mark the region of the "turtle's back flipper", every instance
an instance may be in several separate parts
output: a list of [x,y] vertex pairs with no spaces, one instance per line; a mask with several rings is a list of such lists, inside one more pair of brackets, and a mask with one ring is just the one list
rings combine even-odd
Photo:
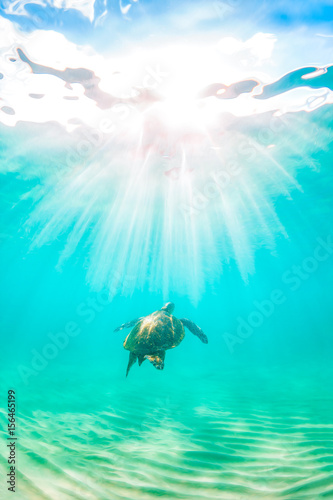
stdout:
[[151,355],[147,355],[146,354],[145,359],[147,359],[152,363],[155,368],[159,370],[163,370],[164,367],[165,351],[162,351],[157,354]]
[[116,332],[126,328],[130,328],[135,326],[142,318],[137,318],[133,320],[132,320],[121,325],[114,330],[114,332]]
[[140,367],[141,365],[146,358],[144,355],[140,354],[138,357],[138,363]]
[[193,322],[192,321],[185,318],[181,318],[180,320],[184,326],[184,327],[188,328],[189,331],[199,338],[202,342],[206,344],[208,343],[208,339],[202,329]]
[[134,365],[137,360],[137,356],[132,352],[130,352],[128,366],[127,365],[126,377],[127,377],[131,367]]

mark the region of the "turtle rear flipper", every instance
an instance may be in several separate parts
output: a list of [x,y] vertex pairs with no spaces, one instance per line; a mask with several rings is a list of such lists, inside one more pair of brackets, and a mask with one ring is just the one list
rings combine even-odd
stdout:
[[140,354],[139,356],[138,354],[138,363],[140,367],[141,365],[146,358],[144,355]]
[[127,365],[126,377],[127,377],[131,367],[134,365],[137,360],[137,356],[132,352],[130,352],[128,366]]
[[148,355],[144,356],[144,358],[149,360],[153,365],[156,369],[161,370],[165,369],[164,368],[165,351],[162,351],[157,354],[152,355]]

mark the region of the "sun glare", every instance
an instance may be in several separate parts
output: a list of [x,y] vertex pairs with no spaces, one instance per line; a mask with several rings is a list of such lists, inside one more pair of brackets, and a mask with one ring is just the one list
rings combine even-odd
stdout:
[[[165,299],[171,291],[184,290],[194,300],[198,300],[206,285],[219,277],[223,266],[234,261],[245,281],[254,270],[255,249],[263,246],[273,249],[277,235],[287,235],[277,216],[274,203],[278,196],[299,188],[295,178],[298,166],[285,166],[278,159],[279,152],[288,146],[291,155],[294,147],[288,137],[288,115],[306,108],[305,97],[317,98],[319,90],[306,87],[283,90],[261,98],[266,86],[274,82],[269,61],[277,40],[272,34],[258,33],[248,40],[211,38],[203,43],[189,39],[187,43],[168,42],[135,48],[127,53],[102,55],[69,42],[60,34],[39,31],[32,38],[28,35],[15,50],[18,78],[9,59],[5,63],[10,77],[3,80],[3,112],[0,116],[5,124],[13,127],[20,123],[40,124],[46,137],[55,122],[61,129],[60,138],[67,148],[57,163],[61,167],[56,176],[53,169],[42,171],[48,190],[36,199],[32,213],[25,227],[34,230],[33,246],[41,246],[66,234],[66,244],[59,261],[59,269],[84,241],[89,247],[88,280],[97,289],[108,288],[111,295],[116,293],[119,278],[125,283],[122,293],[130,294],[138,287],[148,286],[152,290],[159,290],[162,282]],[[312,82],[326,73],[319,69],[307,77]],[[44,51],[46,42],[54,47],[51,54]],[[324,102],[332,99],[332,91],[326,91]],[[186,286],[178,277],[188,275]],[[302,141],[301,135],[293,140]]]

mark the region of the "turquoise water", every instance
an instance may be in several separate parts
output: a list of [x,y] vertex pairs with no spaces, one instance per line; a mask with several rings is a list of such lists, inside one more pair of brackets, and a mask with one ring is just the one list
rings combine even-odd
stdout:
[[[251,17],[245,34],[241,36],[237,24],[196,27],[184,39],[174,33],[184,13],[179,12],[162,35],[151,27],[161,14],[147,8],[145,20],[154,38],[144,37],[137,53],[132,37],[144,36],[135,21],[136,6],[131,3],[132,23],[121,50],[112,44],[100,51],[107,23],[98,36],[87,30],[87,43],[80,40],[78,25],[89,13],[82,8],[82,16],[75,19],[73,6],[70,28],[65,22],[67,9],[58,9],[65,21],[56,26],[44,5],[50,26],[31,25],[29,16],[38,3],[17,22],[18,11],[2,5],[1,29],[9,39],[3,43],[1,132],[0,185],[1,418],[7,438],[7,391],[14,388],[17,401],[17,499],[151,500],[160,497],[180,500],[315,499],[333,498],[332,295],[333,272],[332,135],[332,81],[331,38],[326,24],[313,24],[304,16],[302,28],[293,26],[296,43],[285,46],[292,35],[270,17],[275,8],[266,8],[259,27]],[[156,311],[171,299],[176,305],[174,316],[189,318],[201,327],[209,339],[207,346],[187,330],[181,345],[166,352],[165,369],[159,372],[149,363],[135,364],[125,378],[128,355],[122,344],[130,330],[113,331],[120,324]],[[6,439],[0,441],[1,498],[11,498],[3,479],[8,471]],[[245,9],[236,2],[222,4],[231,17]],[[95,4],[95,19],[103,5]],[[193,36],[200,31],[201,43]]]

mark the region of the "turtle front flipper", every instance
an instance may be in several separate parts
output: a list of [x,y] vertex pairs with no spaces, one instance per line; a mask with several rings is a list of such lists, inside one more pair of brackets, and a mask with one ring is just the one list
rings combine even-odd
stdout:
[[131,367],[134,365],[137,360],[137,356],[132,352],[130,352],[128,366],[127,365],[126,377],[127,377]]
[[148,355],[144,356],[144,358],[149,360],[153,365],[156,369],[161,370],[165,369],[164,368],[165,351],[162,351],[157,354],[152,355]]
[[180,320],[184,326],[185,327],[187,327],[189,331],[199,338],[202,342],[206,344],[208,343],[208,339],[202,329],[193,322],[192,321],[185,318],[181,318]]
[[142,318],[137,318],[133,320],[132,320],[121,325],[114,330],[114,332],[116,332],[126,328],[130,328],[135,326]]

